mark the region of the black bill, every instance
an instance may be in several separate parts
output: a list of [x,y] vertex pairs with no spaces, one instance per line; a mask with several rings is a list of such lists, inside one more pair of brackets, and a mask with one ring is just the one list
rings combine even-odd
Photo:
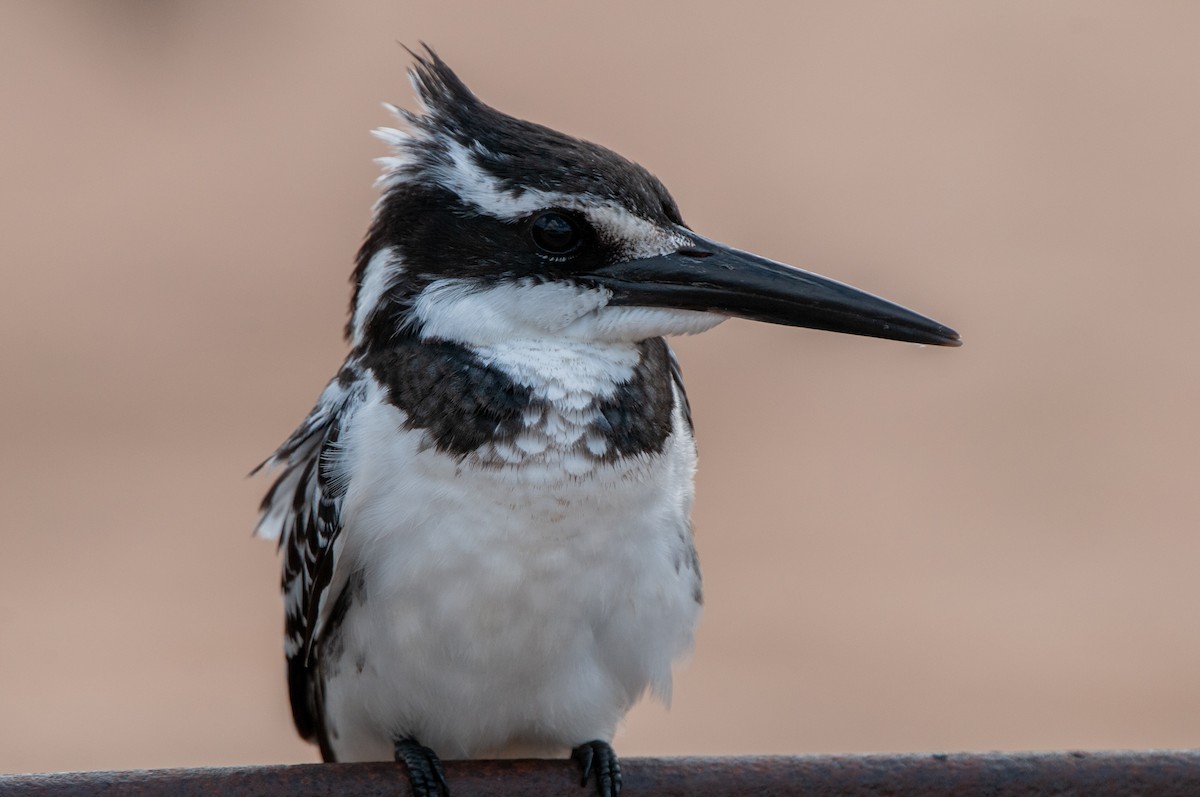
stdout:
[[693,241],[674,253],[609,265],[588,275],[591,280],[613,292],[611,305],[664,307],[712,312],[759,321],[924,344],[950,346],[962,345],[957,331],[903,307],[834,280],[722,245],[689,231],[681,231]]

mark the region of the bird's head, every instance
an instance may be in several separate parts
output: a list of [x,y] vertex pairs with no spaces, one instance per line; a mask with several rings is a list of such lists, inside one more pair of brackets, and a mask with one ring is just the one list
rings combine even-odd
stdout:
[[604,148],[504,114],[482,103],[431,49],[409,71],[423,112],[390,108],[409,126],[407,131],[385,128],[375,133],[393,148],[392,156],[379,159],[385,170],[372,225],[358,257],[348,334],[354,347],[371,350],[408,335],[480,345],[525,338],[553,338],[600,342],[628,341],[707,330],[729,316],[928,344],[958,345],[957,332],[896,305],[837,282],[719,244],[690,230],[663,184],[642,167]]

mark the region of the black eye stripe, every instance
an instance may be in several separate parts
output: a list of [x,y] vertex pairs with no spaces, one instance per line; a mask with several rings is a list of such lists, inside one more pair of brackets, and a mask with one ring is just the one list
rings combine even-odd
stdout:
[[575,213],[559,210],[545,210],[534,214],[529,221],[529,235],[535,247],[544,254],[559,257],[575,254],[581,249],[586,241],[588,230],[586,222]]

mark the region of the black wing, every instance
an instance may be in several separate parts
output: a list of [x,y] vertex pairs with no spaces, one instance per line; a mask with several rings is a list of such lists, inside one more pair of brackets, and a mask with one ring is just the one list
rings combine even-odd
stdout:
[[320,719],[310,668],[310,653],[315,642],[317,618],[335,566],[334,543],[341,530],[341,508],[347,482],[339,463],[339,439],[363,394],[354,381],[343,376],[331,382],[306,420],[260,468],[282,466],[283,470],[263,500],[257,535],[277,539],[283,554],[282,586],[285,606],[285,641],[290,699],[296,728],[303,738],[313,740],[318,734]]

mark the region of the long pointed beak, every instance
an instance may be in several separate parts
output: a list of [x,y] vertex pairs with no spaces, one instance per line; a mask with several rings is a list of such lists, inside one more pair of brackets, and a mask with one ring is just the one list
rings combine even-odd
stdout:
[[962,345],[957,331],[896,304],[831,279],[732,248],[685,230],[679,230],[692,241],[676,252],[602,267],[587,276],[612,292],[611,305],[664,307],[712,312],[759,321],[925,344],[949,346]]

